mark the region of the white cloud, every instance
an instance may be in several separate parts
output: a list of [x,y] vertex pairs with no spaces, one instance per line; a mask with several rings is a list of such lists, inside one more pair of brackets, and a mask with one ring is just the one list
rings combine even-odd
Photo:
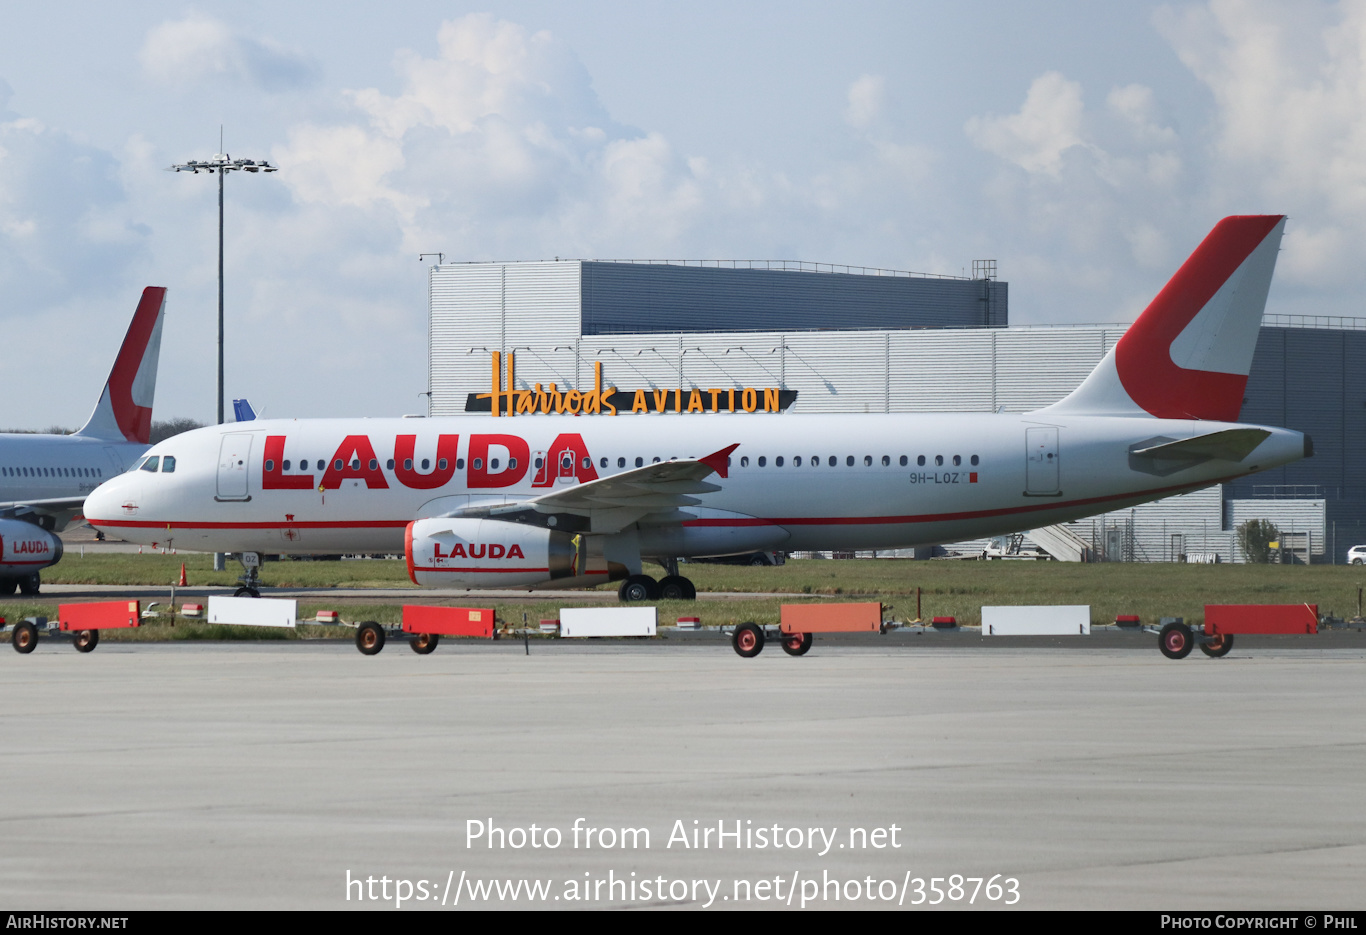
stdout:
[[1083,105],[1081,85],[1056,72],[1048,72],[1033,80],[1020,111],[1003,117],[993,115],[970,118],[965,127],[968,137],[979,147],[1019,166],[1029,172],[1058,177],[1062,170],[1063,156],[1071,148],[1088,146],[1082,135]]
[[1162,11],[1156,22],[1191,72],[1209,89],[1218,107],[1213,153],[1217,198],[1234,211],[1261,210],[1291,214],[1281,269],[1287,276],[1306,282],[1361,282],[1366,268],[1359,245],[1366,241],[1366,79],[1366,2],[1351,0],[1328,8],[1299,4],[1287,6],[1241,0],[1215,0],[1207,6]]
[[1108,109],[1122,120],[1140,142],[1155,144],[1170,144],[1176,142],[1176,133],[1169,127],[1162,124],[1154,92],[1142,84],[1131,84],[1126,86],[1112,89],[1106,100]]
[[845,113],[845,119],[852,126],[858,129],[866,129],[881,116],[885,101],[885,82],[882,77],[865,74],[851,84],[847,93],[848,102]]
[[145,74],[163,83],[186,86],[208,79],[223,77],[274,92],[289,90],[311,84],[318,76],[318,67],[307,55],[285,48],[272,40],[251,37],[234,30],[219,20],[199,14],[193,14],[181,20],[164,22],[149,32],[138,55]]

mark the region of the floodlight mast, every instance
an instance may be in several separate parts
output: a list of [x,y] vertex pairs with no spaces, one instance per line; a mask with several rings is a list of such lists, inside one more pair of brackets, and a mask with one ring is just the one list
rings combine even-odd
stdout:
[[205,161],[193,161],[168,167],[168,171],[183,172],[187,171],[197,174],[201,171],[218,174],[218,206],[219,210],[218,241],[218,324],[217,347],[217,424],[225,422],[224,395],[224,178],[228,172],[236,171],[272,173],[279,169],[268,162],[245,159],[231,159],[227,154],[219,153]]

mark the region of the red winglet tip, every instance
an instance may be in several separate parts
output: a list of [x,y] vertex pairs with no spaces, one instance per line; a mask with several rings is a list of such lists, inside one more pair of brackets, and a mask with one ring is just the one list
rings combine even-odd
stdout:
[[702,458],[698,459],[699,463],[704,464],[711,468],[722,478],[728,478],[729,455],[739,447],[739,442]]

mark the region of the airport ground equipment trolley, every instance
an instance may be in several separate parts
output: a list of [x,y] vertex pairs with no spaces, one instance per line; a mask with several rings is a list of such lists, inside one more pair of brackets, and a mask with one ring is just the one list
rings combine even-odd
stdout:
[[[11,629],[11,644],[18,653],[25,654],[32,652],[36,647],[40,634],[68,636],[77,650],[84,653],[92,652],[98,646],[100,630],[105,629],[136,627],[140,625],[140,601],[116,601],[64,604],[59,605],[58,620],[55,625],[45,617],[29,617],[6,628]],[[0,627],[4,626],[4,620],[0,617]]]
[[441,636],[459,636],[497,639],[495,613],[492,608],[467,608],[418,605],[404,605],[402,622],[399,628],[386,628],[377,622],[369,621],[356,625],[356,647],[364,655],[375,655],[383,649],[388,636],[408,636],[410,649],[419,654],[429,654],[436,649]]
[[1159,650],[1169,659],[1183,659],[1197,646],[1206,655],[1212,658],[1222,657],[1232,649],[1235,635],[1286,635],[1317,634],[1322,629],[1362,629],[1366,623],[1359,618],[1351,621],[1320,615],[1317,604],[1302,603],[1278,605],[1205,605],[1205,624],[1193,627],[1177,616],[1161,618],[1158,625],[1144,627],[1145,632],[1157,634]]
[[776,627],[764,626],[751,622],[739,624],[730,631],[732,647],[737,654],[746,658],[758,656],[769,639],[778,639],[785,653],[794,656],[802,656],[810,650],[816,633],[853,632],[884,632],[894,625],[882,621],[882,603],[823,603],[819,604],[781,604],[780,624]]

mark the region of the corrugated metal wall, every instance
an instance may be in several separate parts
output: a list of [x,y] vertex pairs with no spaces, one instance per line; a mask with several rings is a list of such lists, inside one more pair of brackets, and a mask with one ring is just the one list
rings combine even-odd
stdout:
[[1326,541],[1331,561],[1342,562],[1349,547],[1366,541],[1366,453],[1366,383],[1353,376],[1359,362],[1366,359],[1366,334],[1361,331],[1286,327],[1263,327],[1260,334],[1241,417],[1244,421],[1290,427],[1310,434],[1314,441],[1314,457],[1252,476],[1230,485],[1231,499],[1270,498],[1324,498],[1326,502]]
[[758,269],[735,269],[661,264],[582,261],[582,334],[674,332],[857,329],[1003,327],[1008,324],[1008,285],[999,281]]
[[1125,542],[1125,548],[1132,552],[1132,560],[1151,562],[1178,561],[1181,554],[1197,551],[1217,552],[1222,562],[1242,560],[1233,553],[1232,536],[1225,527],[1222,493],[1218,485],[1190,493],[1104,514],[1066,525],[1073,533],[1103,549],[1107,540],[1106,529],[1118,529],[1127,537],[1132,526],[1132,537]]
[[[1327,538],[1326,502],[1321,499],[1282,500],[1264,499],[1247,500],[1241,499],[1230,499],[1225,506],[1229,530],[1236,530],[1239,525],[1251,519],[1263,519],[1271,521],[1283,533],[1309,533],[1311,538],[1311,551],[1314,556],[1323,556],[1328,548]],[[1246,561],[1246,556],[1236,546],[1236,534],[1234,537],[1238,561]]]

